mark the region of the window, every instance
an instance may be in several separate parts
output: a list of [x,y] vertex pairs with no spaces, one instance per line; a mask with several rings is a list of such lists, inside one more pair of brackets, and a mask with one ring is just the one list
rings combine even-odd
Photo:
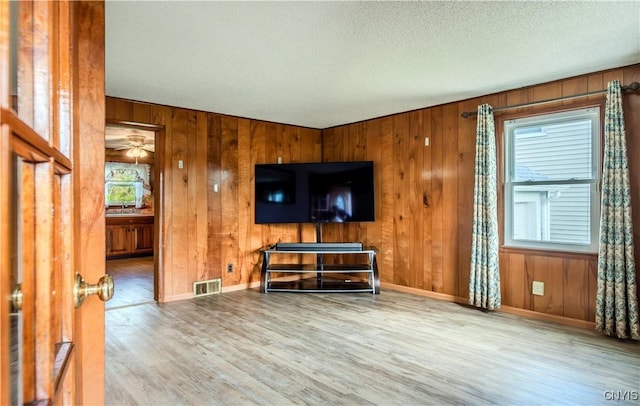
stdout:
[[597,252],[599,213],[599,160],[600,114],[598,108],[589,108],[511,120],[504,122],[505,152],[505,246],[581,252]]
[[105,165],[105,202],[106,206],[119,206],[123,205],[141,207],[145,206],[145,197],[151,194],[151,188],[148,182],[150,169],[148,164],[139,164],[117,163],[107,162]]

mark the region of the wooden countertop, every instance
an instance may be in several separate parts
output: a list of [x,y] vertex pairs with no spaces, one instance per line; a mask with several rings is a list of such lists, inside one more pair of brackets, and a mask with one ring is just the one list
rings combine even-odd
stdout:
[[139,224],[154,224],[154,214],[138,214],[132,213],[130,214],[107,214],[105,217],[107,226],[108,225]]

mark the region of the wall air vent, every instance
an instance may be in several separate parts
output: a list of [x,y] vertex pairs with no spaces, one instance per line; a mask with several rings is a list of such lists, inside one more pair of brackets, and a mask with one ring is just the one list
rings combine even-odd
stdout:
[[201,296],[209,295],[213,294],[217,294],[221,292],[221,278],[216,279],[194,282],[193,285],[194,296],[198,297]]

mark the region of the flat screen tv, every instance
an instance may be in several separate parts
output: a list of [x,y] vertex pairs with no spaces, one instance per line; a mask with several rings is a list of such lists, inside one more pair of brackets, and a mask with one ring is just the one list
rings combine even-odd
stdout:
[[375,221],[373,161],[352,161],[350,162],[328,162],[273,164],[255,164],[255,224],[284,223],[323,223],[368,222]]

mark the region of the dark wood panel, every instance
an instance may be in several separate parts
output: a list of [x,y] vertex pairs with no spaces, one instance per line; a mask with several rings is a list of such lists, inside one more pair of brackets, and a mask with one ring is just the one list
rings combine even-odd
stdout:
[[443,253],[443,293],[458,296],[459,265],[458,260],[459,241],[458,222],[458,204],[459,200],[458,193],[458,140],[457,127],[459,115],[456,103],[443,106],[443,159],[442,163],[443,175]]
[[195,170],[191,170],[196,173],[190,173],[190,177],[196,181],[191,184],[190,195],[193,195],[194,202],[192,208],[192,215],[196,224],[196,235],[195,266],[196,280],[206,280],[214,278],[213,273],[209,271],[207,259],[208,255],[208,179],[209,175],[208,168],[208,152],[207,148],[208,140],[208,121],[207,114],[203,112],[197,112],[196,137],[196,147],[195,156],[190,156],[189,159],[195,159]]
[[432,201],[432,170],[433,134],[431,125],[432,113],[432,109],[426,109],[423,113],[423,136],[429,140],[429,145],[424,147],[422,155],[423,159],[421,171],[422,187],[422,204],[423,234],[421,240],[423,247],[422,251],[423,257],[422,282],[418,287],[425,290],[432,290],[433,246],[432,221],[433,214]]
[[533,310],[538,312],[559,315],[564,315],[563,284],[563,258],[540,256],[537,255],[533,257],[533,281],[539,281],[544,283],[544,296],[533,296]]
[[413,255],[410,248],[411,228],[414,219],[410,218],[408,206],[410,197],[409,192],[409,171],[408,162],[409,140],[409,115],[406,113],[393,116],[393,155],[394,161],[393,204],[394,216],[393,224],[394,228],[393,239],[394,266],[393,283],[404,286],[412,286],[411,277],[412,272],[410,260]]
[[164,169],[167,178],[171,179],[172,196],[175,203],[170,207],[172,218],[170,229],[173,237],[172,248],[173,260],[171,264],[172,280],[170,295],[174,296],[190,290],[189,260],[188,255],[191,239],[189,235],[188,194],[188,171],[191,164],[195,164],[188,161],[188,124],[190,111],[173,107],[172,112],[171,126],[172,130],[171,157]]
[[525,254],[500,253],[501,281],[502,305],[525,309],[525,296],[529,290],[526,288],[525,261]]
[[438,293],[443,293],[444,279],[443,246],[451,242],[444,241],[443,222],[444,209],[445,203],[443,195],[443,152],[444,144],[443,139],[444,135],[443,130],[443,111],[442,107],[437,107],[432,109],[431,118],[431,167],[429,168],[431,172],[431,194],[428,199],[432,208],[431,225],[432,255],[431,284],[431,290]]
[[[222,222],[220,230],[223,286],[229,286],[241,283],[241,274],[238,264],[238,163],[239,156],[238,145],[238,119],[228,116],[222,116],[221,121],[221,167],[222,175],[220,187],[221,199],[221,210]],[[235,267],[233,272],[227,272],[227,267],[230,263]]]
[[[562,81],[561,88],[561,92],[563,97],[576,95],[577,94],[588,93],[588,76],[582,76],[580,77],[572,78]],[[563,104],[568,105],[574,104],[576,102],[572,99],[563,101]]]
[[472,237],[474,208],[475,166],[477,120],[469,120],[461,117],[462,111],[477,111],[477,107],[480,103],[476,98],[459,104],[458,113],[458,217],[458,234],[459,242],[458,259],[459,267],[458,296],[467,297],[469,291]]
[[159,205],[160,209],[155,213],[161,217],[158,229],[158,234],[162,239],[159,244],[159,249],[158,253],[162,253],[159,259],[159,273],[157,278],[158,284],[158,300],[163,301],[170,298],[173,291],[173,244],[174,236],[171,225],[173,222],[173,212],[172,207],[177,200],[173,198],[173,180],[171,176],[172,155],[173,129],[171,124],[172,120],[172,108],[165,106],[158,106],[156,116],[155,114],[156,123],[164,126],[164,136],[160,137],[163,148],[158,150],[161,155],[162,165],[160,166],[156,164],[156,170],[162,170],[162,176],[164,179],[164,184],[162,187]]
[[588,312],[589,308],[588,302],[589,298],[589,272],[584,271],[589,269],[588,264],[588,260],[584,259],[573,259],[569,258],[563,260],[563,277],[562,284],[563,290],[562,294],[563,304],[563,315],[566,317],[583,320],[588,320],[589,316]]
[[[382,170],[381,163],[382,157],[381,128],[381,120],[377,119],[368,122],[364,130],[365,138],[365,142],[367,146],[367,154],[365,159],[374,162],[374,167],[375,215],[376,221],[366,224],[366,235],[363,241],[365,245],[370,245],[380,247],[381,242],[382,228],[381,214],[382,180],[381,174]],[[378,256],[378,261],[380,261],[380,256]]]
[[220,166],[221,158],[221,116],[216,114],[209,114],[207,118],[208,122],[207,137],[207,199],[207,247],[208,251],[207,256],[207,267],[210,278],[220,278],[222,275],[222,268],[221,247],[219,233],[222,224],[221,199],[220,189],[221,179],[221,170]]
[[381,228],[380,243],[378,247],[381,251],[379,264],[380,280],[386,282],[392,282],[395,271],[395,266],[393,250],[393,205],[394,201],[393,190],[393,182],[394,166],[393,155],[390,153],[393,149],[393,123],[390,117],[382,118],[380,126],[381,159],[378,172],[382,182],[381,189],[378,193],[380,196],[381,216],[376,221],[381,221]]
[[[240,273],[240,280],[249,282],[254,281],[259,281],[259,267],[258,269],[260,241],[255,246],[252,237],[253,220],[252,215],[252,188],[254,184],[251,180],[253,167],[251,159],[238,159],[238,248],[239,254],[238,267],[235,271]],[[238,151],[250,151],[251,145],[251,124],[249,119],[240,119],[238,122]]]

